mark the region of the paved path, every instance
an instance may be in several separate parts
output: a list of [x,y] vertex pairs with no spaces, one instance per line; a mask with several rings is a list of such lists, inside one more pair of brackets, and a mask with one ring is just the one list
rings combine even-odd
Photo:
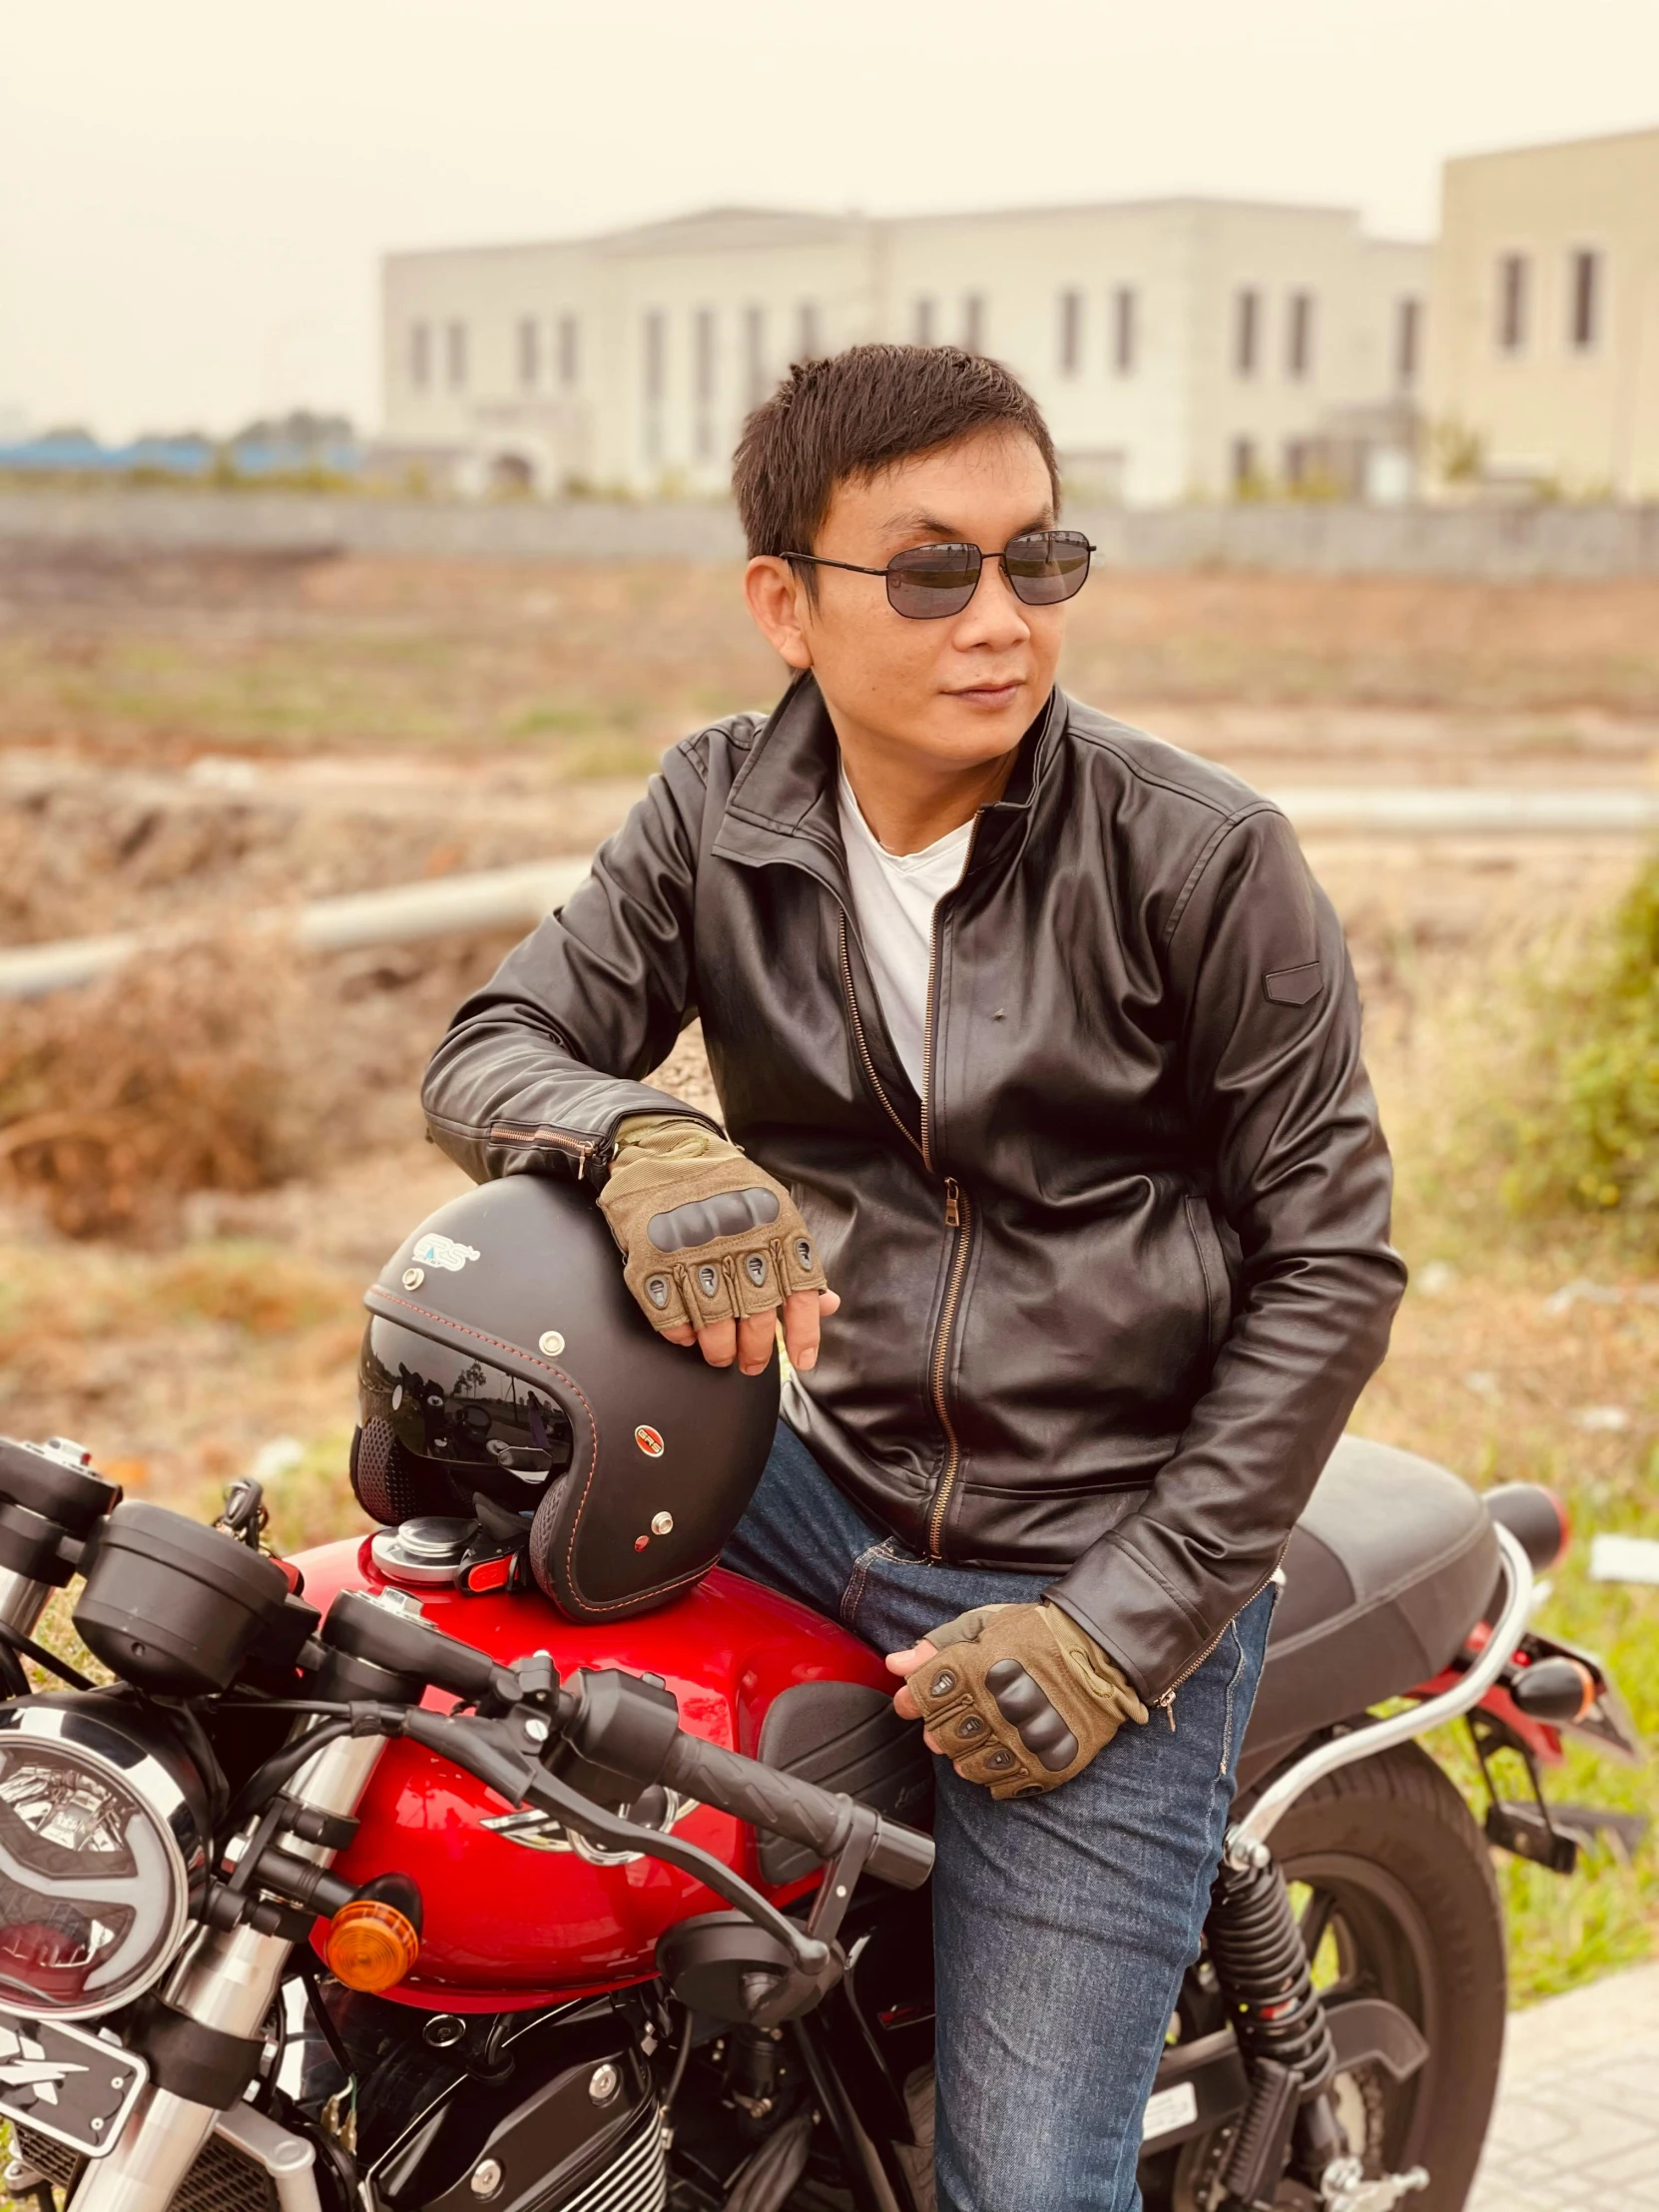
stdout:
[[1509,2022],[1501,2085],[1492,2131],[1466,2212],[1659,2212],[1659,1962],[1618,1974],[1518,2013]]

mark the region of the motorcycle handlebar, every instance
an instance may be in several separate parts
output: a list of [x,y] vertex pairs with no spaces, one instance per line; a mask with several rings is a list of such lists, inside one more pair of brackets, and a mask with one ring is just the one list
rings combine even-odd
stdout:
[[[681,1732],[673,1738],[661,1778],[675,1790],[807,1847],[826,1861],[837,1856],[851,1830],[853,1807],[850,1799]],[[930,1837],[877,1816],[876,1838],[865,1864],[867,1871],[901,1889],[914,1890],[929,1880],[935,1851]]]

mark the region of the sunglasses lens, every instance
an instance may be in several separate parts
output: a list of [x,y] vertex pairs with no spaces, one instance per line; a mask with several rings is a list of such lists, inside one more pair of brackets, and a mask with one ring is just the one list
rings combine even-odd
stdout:
[[1085,535],[1075,531],[1032,533],[1010,541],[1003,555],[1004,569],[1015,595],[1027,606],[1055,605],[1073,597],[1081,588],[1089,573],[1090,547]]
[[964,544],[937,544],[915,548],[895,555],[885,570],[888,600],[894,611],[906,617],[924,619],[948,617],[963,610],[971,600],[980,576],[983,561],[978,547]]

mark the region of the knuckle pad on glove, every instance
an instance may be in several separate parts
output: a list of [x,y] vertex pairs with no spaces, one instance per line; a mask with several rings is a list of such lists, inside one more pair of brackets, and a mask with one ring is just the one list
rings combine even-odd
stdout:
[[648,1319],[659,1331],[687,1323],[696,1329],[773,1312],[793,1290],[828,1289],[815,1244],[790,1194],[729,1144],[716,1140],[695,1158],[667,1157],[623,1146],[599,1203],[625,1256],[625,1282]]
[[946,1623],[933,1633],[935,1656],[909,1679],[929,1731],[965,1779],[984,1785],[998,1798],[1035,1794],[1057,1787],[1087,1766],[1127,1718],[1144,1720],[1146,1711],[1116,1666],[1065,1617],[1044,1604],[985,1607]]

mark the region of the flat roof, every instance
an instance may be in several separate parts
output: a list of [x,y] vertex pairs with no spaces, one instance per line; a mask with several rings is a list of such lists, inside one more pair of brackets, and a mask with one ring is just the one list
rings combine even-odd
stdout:
[[1472,163],[1567,152],[1600,146],[1609,148],[1644,141],[1659,141],[1659,126],[1646,126],[1619,132],[1586,135],[1574,138],[1525,143],[1520,145],[1489,149],[1448,157],[1445,167],[1449,167]]
[[749,231],[755,244],[814,236],[829,239],[868,229],[887,230],[977,223],[997,224],[1156,212],[1205,212],[1328,218],[1360,222],[1359,211],[1352,206],[1242,198],[1192,193],[1078,203],[1049,204],[873,216],[853,209],[839,212],[769,207],[716,206],[610,230],[556,238],[388,249],[384,260],[588,250],[604,253],[646,252],[693,245],[696,233],[727,233],[723,245],[745,243],[737,234]]

